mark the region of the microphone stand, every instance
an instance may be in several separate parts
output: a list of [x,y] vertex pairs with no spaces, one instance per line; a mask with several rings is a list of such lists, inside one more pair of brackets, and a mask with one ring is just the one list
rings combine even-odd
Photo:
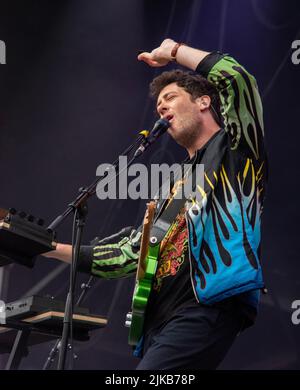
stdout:
[[[66,358],[70,328],[72,324],[73,312],[73,304],[74,288],[76,280],[76,273],[82,235],[88,211],[87,202],[90,197],[95,194],[97,185],[104,177],[99,177],[91,185],[86,188],[82,186],[79,190],[79,194],[75,200],[68,205],[67,209],[50,224],[47,229],[55,230],[71,213],[74,213],[73,233],[72,242],[72,260],[70,270],[70,276],[69,289],[66,301],[61,341],[57,343],[57,347],[60,342],[59,359],[57,369],[60,370],[64,370]],[[145,135],[141,134],[134,143],[127,148],[123,153],[123,155],[129,154],[136,145],[140,143],[140,147],[145,139]],[[126,170],[141,153],[133,156],[125,168]],[[120,168],[118,158],[112,165],[116,168]],[[119,169],[116,173],[116,178],[120,174]]]

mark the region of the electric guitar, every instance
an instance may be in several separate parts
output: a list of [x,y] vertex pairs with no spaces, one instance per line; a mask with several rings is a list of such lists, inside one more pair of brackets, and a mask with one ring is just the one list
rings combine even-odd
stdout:
[[159,254],[160,244],[155,245],[155,238],[150,238],[150,233],[155,213],[156,206],[156,202],[152,201],[147,204],[147,209],[144,217],[142,234],[139,258],[136,276],[136,282],[132,302],[132,311],[127,314],[125,325],[130,328],[128,341],[130,345],[136,345],[138,342],[143,332],[144,318],[146,308],[157,266],[157,259]]

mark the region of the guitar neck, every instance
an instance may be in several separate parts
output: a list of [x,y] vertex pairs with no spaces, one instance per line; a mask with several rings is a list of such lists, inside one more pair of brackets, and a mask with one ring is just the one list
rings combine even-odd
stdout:
[[156,204],[153,200],[147,206],[146,214],[145,214],[143,226],[141,242],[140,251],[139,261],[137,273],[137,279],[139,280],[143,278],[145,273],[146,265],[146,260],[148,252],[150,236],[152,225],[154,219]]

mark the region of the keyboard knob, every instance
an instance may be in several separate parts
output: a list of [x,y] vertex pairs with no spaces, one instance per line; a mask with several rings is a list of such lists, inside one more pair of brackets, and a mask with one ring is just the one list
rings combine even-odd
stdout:
[[28,219],[29,222],[34,222],[35,218],[33,215],[28,215],[27,219]]
[[37,224],[40,226],[43,226],[44,224],[44,220],[40,218],[37,220]]

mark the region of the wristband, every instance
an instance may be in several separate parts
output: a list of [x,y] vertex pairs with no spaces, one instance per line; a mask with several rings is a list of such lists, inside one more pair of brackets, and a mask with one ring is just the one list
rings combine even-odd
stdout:
[[173,48],[171,52],[171,59],[172,61],[176,61],[176,58],[177,52],[180,46],[185,45],[184,43],[176,43]]

